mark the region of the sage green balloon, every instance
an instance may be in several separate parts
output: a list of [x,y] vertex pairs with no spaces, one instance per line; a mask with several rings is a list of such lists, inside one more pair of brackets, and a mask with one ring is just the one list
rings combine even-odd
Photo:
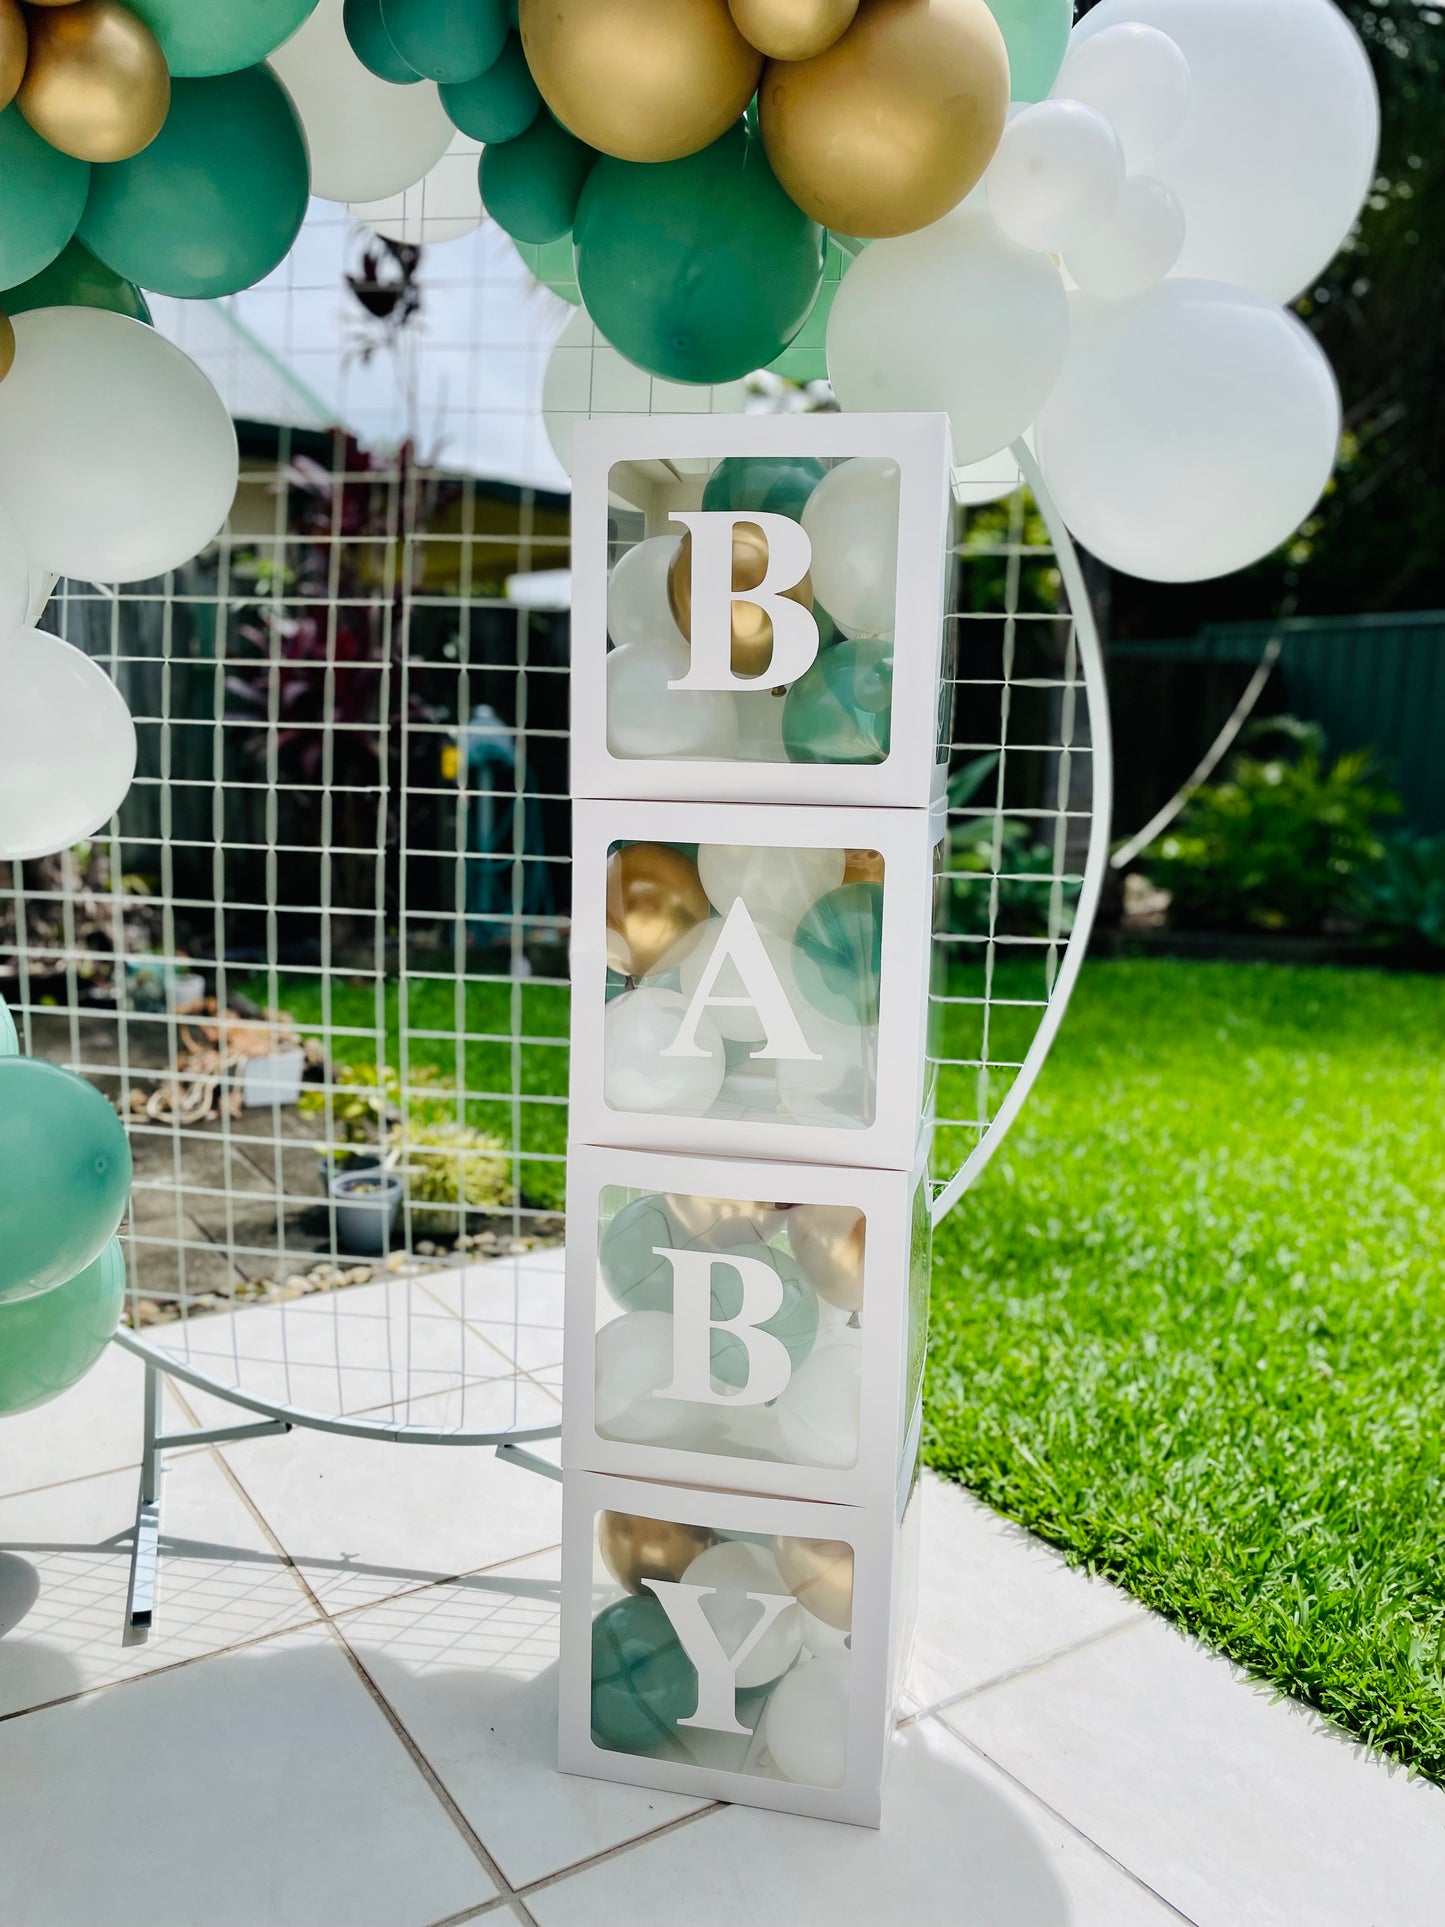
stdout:
[[0,309],[12,316],[32,309],[77,305],[118,313],[151,324],[151,313],[140,290],[97,260],[78,240],[71,240],[54,260],[33,277],[15,287],[0,292]]
[[575,250],[569,233],[548,243],[536,244],[513,240],[516,252],[535,280],[575,307],[580,305],[580,292],[576,284]]
[[801,918],[794,937],[793,962],[800,990],[813,1007],[836,1022],[866,1027],[878,1023],[880,999],[882,949],[883,885],[874,881],[843,885],[819,898]]
[[314,11],[318,0],[126,0],[126,6],[149,26],[159,42],[172,78],[195,78],[229,73],[258,64],[292,35]]
[[780,514],[800,521],[803,508],[825,472],[821,463],[809,457],[740,456],[723,459],[705,484],[702,502],[704,510],[732,510],[753,509]]
[[680,382],[717,385],[771,364],[801,329],[817,297],[823,270],[825,232],[794,205],[773,175],[761,142],[739,123],[700,153],[664,163],[634,163],[603,156],[583,188],[574,229],[581,300],[600,331],[621,354],[649,373]]
[[32,1057],[0,1057],[0,1305],[51,1290],[72,1278],[99,1256],[120,1225],[129,1194],[133,1166],[125,1131],[111,1106],[91,1084],[70,1072]]
[[485,72],[470,81],[440,86],[441,103],[455,126],[469,137],[489,143],[503,143],[519,137],[533,124],[541,108],[541,97],[528,68],[519,35],[511,33],[499,58]]
[[16,104],[0,112],[0,284],[11,285],[26,281],[55,259],[73,236],[85,206],[91,171],[89,164],[59,152],[42,139],[23,118]]
[[985,0],[1003,33],[1009,61],[1011,99],[1016,102],[1037,102],[1047,98],[1066,54],[1073,14],[1073,0]]
[[488,69],[500,56],[508,34],[509,16],[506,0],[381,0],[381,17],[390,40],[401,58],[420,74],[438,82],[455,83],[471,80]]
[[38,1295],[0,1304],[0,1417],[16,1415],[47,1403],[78,1382],[100,1358],[119,1323],[126,1289],[126,1266],[120,1243],[112,1238],[98,1258],[67,1282]]
[[596,1745],[637,1755],[666,1750],[680,1720],[696,1711],[698,1674],[680,1644],[668,1615],[654,1595],[644,1593],[618,1599],[601,1611],[592,1624],[591,1731]]
[[514,240],[536,243],[557,241],[572,228],[583,188],[598,158],[595,151],[571,135],[547,112],[541,112],[526,131],[513,140],[485,147],[479,165],[479,188],[485,210]]
[[185,298],[212,298],[252,286],[282,261],[299,231],[309,196],[309,165],[304,135],[288,94],[268,68],[259,65],[234,74],[174,82],[168,116],[157,139],[131,159],[96,168],[79,231],[81,241],[114,272],[150,291]]
[[21,1053],[16,1025],[3,997],[0,997],[0,1058],[16,1057]]
[[785,751],[789,762],[870,765],[884,761],[889,753],[891,734],[893,643],[887,640],[842,638],[821,649],[811,666],[790,688],[784,702],[782,728]]
[[389,82],[406,85],[418,82],[423,77],[403,59],[393,44],[382,20],[380,0],[344,0],[343,23],[347,39],[358,60],[374,75]]

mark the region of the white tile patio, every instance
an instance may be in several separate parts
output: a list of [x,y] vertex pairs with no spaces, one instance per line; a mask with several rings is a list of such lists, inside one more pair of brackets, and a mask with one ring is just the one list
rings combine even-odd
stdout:
[[[25,1927],[453,1927],[475,1919],[558,1927],[834,1927],[910,1920],[933,1927],[1438,1927],[1445,1876],[1445,1794],[1388,1769],[1298,1709],[1282,1704],[953,1487],[928,1481],[921,1618],[910,1705],[895,1744],[880,1833],[562,1777],[554,1772],[557,1487],[479,1449],[387,1445],[306,1431],[174,1455],[165,1479],[160,1601],[148,1641],[123,1640],[127,1547],[139,1452],[139,1367],[118,1353],[64,1400],[0,1427],[0,1633],[0,1919]],[[529,1370],[518,1397],[552,1413],[559,1275],[554,1259],[430,1280],[409,1312],[393,1283],[354,1289],[355,1347],[342,1360],[310,1358],[355,1411],[378,1381],[373,1339],[395,1337],[398,1317],[420,1329],[412,1417],[455,1425],[464,1395],[437,1383],[447,1357],[467,1376],[465,1421],[476,1424],[504,1393],[471,1365],[506,1341]],[[173,1426],[245,1416],[183,1386]],[[261,1322],[239,1335],[262,1356]]]

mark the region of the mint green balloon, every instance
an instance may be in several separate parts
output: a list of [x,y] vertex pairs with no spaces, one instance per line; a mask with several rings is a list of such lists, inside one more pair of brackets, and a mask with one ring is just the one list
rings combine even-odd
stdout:
[[52,263],[30,279],[11,289],[0,291],[0,309],[12,316],[32,309],[76,305],[106,310],[151,323],[151,313],[140,290],[97,260],[78,240],[71,240]]
[[91,172],[90,165],[58,152],[33,131],[13,104],[0,113],[0,284],[11,285],[26,281],[54,260],[73,236],[85,205]]
[[591,1728],[595,1744],[608,1749],[643,1755],[666,1749],[680,1720],[697,1710],[697,1670],[682,1648],[665,1610],[652,1594],[639,1594],[621,1598],[604,1609],[592,1623]]
[[0,1305],[57,1288],[98,1258],[118,1228],[128,1200],[132,1171],[130,1150],[122,1125],[108,1102],[93,1086],[74,1074],[32,1057],[0,1057]]
[[571,135],[548,112],[542,112],[518,138],[486,147],[479,163],[479,189],[486,212],[516,241],[538,243],[557,241],[572,228],[584,187],[598,157],[595,151]]
[[601,333],[622,355],[651,374],[678,381],[711,385],[737,379],[772,362],[801,329],[816,299],[823,274],[824,233],[787,196],[770,169],[762,143],[739,123],[702,151],[675,161],[645,164],[600,157],[583,188],[574,229],[581,300]]
[[0,1058],[14,1057],[21,1053],[16,1025],[3,997],[0,997]]
[[420,74],[441,83],[466,82],[487,70],[499,57],[507,37],[509,22],[507,0],[381,0],[381,19],[398,55]]
[[126,1268],[121,1246],[113,1238],[98,1257],[73,1278],[51,1290],[19,1300],[0,1303],[0,1417],[16,1415],[45,1404],[78,1382],[100,1358],[119,1322],[125,1296]]
[[534,279],[574,307],[579,306],[581,298],[576,282],[575,250],[569,233],[548,243],[536,244],[513,240],[518,255]]
[[149,146],[128,160],[95,168],[78,238],[118,275],[149,291],[185,298],[211,298],[253,286],[283,259],[299,231],[309,196],[309,163],[304,135],[288,94],[268,68],[258,65],[234,74],[173,82],[170,110],[160,133]]
[[1047,98],[1066,54],[1073,14],[1073,0],[985,0],[1003,33],[1009,59],[1011,99],[1016,102],[1037,102]]
[[869,765],[884,761],[890,751],[893,644],[887,640],[842,638],[821,650],[812,665],[790,688],[784,702],[782,726],[785,751],[790,762]]
[[423,77],[403,59],[390,39],[382,19],[380,0],[344,0],[343,25],[348,42],[362,65],[379,78],[395,84],[410,85]]
[[262,61],[293,34],[314,11],[318,0],[126,0],[126,6],[149,26],[159,42],[173,79],[229,74]]
[[472,138],[490,143],[503,143],[519,137],[534,123],[541,108],[541,96],[531,76],[518,34],[511,33],[499,58],[483,73],[469,81],[442,85],[439,90],[443,107],[458,130]]
[[878,1022],[881,984],[883,885],[874,881],[843,885],[819,898],[801,918],[794,937],[793,962],[800,990],[813,1007],[836,1022],[867,1027]]
[[704,510],[731,510],[754,509],[800,520],[804,506],[825,472],[820,461],[805,457],[740,456],[723,459],[705,484],[702,502]]

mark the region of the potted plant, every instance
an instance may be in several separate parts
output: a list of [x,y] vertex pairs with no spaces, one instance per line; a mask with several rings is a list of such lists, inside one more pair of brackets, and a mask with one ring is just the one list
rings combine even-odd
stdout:
[[328,1117],[331,1136],[317,1150],[318,1181],[324,1194],[330,1195],[332,1178],[342,1174],[381,1169],[390,1162],[379,1141],[384,1129],[400,1119],[400,1081],[392,1066],[357,1064],[334,1067],[330,1089],[311,1089],[302,1093],[298,1107],[304,1115]]
[[400,1178],[378,1167],[370,1170],[341,1172],[330,1179],[330,1196],[335,1215],[337,1248],[356,1254],[379,1255],[389,1250],[391,1234],[405,1191]]

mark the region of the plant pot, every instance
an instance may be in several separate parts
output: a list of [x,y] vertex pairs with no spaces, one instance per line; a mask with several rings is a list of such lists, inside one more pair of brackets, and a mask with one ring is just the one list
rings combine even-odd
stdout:
[[384,1165],[384,1155],[378,1148],[361,1146],[355,1147],[340,1146],[333,1150],[322,1149],[317,1151],[317,1167],[319,1183],[323,1194],[330,1196],[332,1180],[339,1176],[379,1171]]
[[404,1195],[404,1186],[399,1178],[375,1170],[342,1174],[331,1179],[330,1194],[335,1211],[337,1246],[351,1253],[380,1255],[388,1251],[391,1232]]
[[242,1099],[244,1109],[273,1105],[295,1105],[299,1098],[305,1065],[305,1051],[299,1047],[295,1050],[273,1053],[264,1057],[250,1059],[244,1064],[242,1074]]

